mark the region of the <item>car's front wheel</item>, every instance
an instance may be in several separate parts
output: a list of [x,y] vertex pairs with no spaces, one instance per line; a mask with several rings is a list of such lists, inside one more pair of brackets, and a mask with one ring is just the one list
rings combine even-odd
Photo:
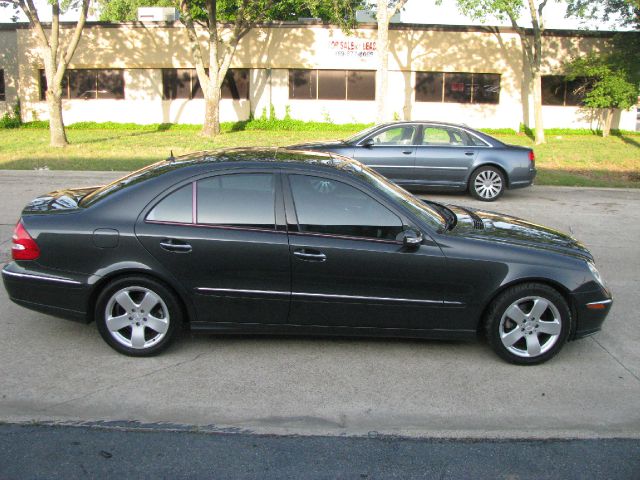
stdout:
[[571,325],[571,314],[567,302],[559,292],[545,284],[529,283],[509,288],[499,295],[490,306],[485,323],[488,342],[496,353],[509,362],[524,365],[540,364],[548,360],[558,353],[567,340]]
[[506,185],[504,174],[498,168],[488,166],[481,167],[474,171],[469,182],[469,190],[472,196],[479,200],[488,202],[497,200],[504,192]]
[[117,279],[106,286],[97,299],[95,317],[99,332],[106,343],[119,352],[131,356],[149,356],[154,355],[167,348],[174,339],[182,322],[182,313],[179,302],[174,293],[161,283],[147,277],[138,276]]

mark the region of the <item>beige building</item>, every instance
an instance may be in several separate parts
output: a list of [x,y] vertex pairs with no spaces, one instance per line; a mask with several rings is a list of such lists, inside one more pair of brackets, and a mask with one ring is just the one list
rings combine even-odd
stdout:
[[[234,121],[269,113],[271,104],[280,119],[287,114],[296,119],[342,123],[375,121],[375,27],[364,24],[348,35],[339,28],[318,24],[278,24],[253,29],[239,44],[223,92],[221,121]],[[400,24],[391,26],[388,109],[396,119],[430,119],[463,123],[479,128],[519,128],[520,124],[533,124],[526,79],[523,75],[523,56],[519,37],[512,29],[492,27],[429,26]],[[204,114],[203,100],[190,58],[186,31],[180,24],[152,23],[116,24],[94,23],[87,26],[65,79],[64,119],[67,124],[81,121],[151,123],[202,123]],[[598,128],[598,119],[580,106],[580,99],[561,75],[563,62],[574,56],[608,48],[612,33],[603,32],[548,31],[544,39],[543,82],[544,128]],[[0,26],[0,112],[9,109],[19,98],[24,121],[47,118],[41,56],[32,32],[22,26]],[[635,130],[635,110],[615,113],[613,128]]]

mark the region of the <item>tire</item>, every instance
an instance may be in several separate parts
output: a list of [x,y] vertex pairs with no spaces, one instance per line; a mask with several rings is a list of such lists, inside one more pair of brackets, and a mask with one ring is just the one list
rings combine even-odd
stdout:
[[160,282],[144,276],[130,276],[117,279],[106,286],[97,298],[95,316],[98,331],[107,344],[117,351],[126,355],[139,357],[156,355],[168,347],[178,334],[183,321],[183,315],[178,298],[172,291]]
[[490,305],[485,322],[487,340],[494,351],[501,357],[511,363],[521,365],[534,365],[543,363],[557,354],[566,343],[571,327],[572,320],[569,306],[563,296],[556,290],[546,285],[534,283],[528,283],[509,288],[500,294]]
[[494,201],[502,196],[506,188],[506,184],[505,177],[501,170],[494,167],[487,166],[476,169],[471,175],[469,183],[469,191],[474,198],[481,201],[490,202]]

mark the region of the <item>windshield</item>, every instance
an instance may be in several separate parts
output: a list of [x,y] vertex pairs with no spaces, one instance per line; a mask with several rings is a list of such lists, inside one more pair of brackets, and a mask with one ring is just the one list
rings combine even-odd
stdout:
[[375,130],[381,126],[379,125],[375,125],[371,127],[370,127],[355,134],[343,140],[344,143],[356,143],[368,135]]
[[342,169],[352,172],[378,189],[381,190],[394,200],[410,210],[412,214],[416,216],[432,227],[436,231],[440,232],[447,228],[448,223],[445,217],[435,209],[425,203],[404,189],[393,183],[375,171],[363,165],[346,161]]

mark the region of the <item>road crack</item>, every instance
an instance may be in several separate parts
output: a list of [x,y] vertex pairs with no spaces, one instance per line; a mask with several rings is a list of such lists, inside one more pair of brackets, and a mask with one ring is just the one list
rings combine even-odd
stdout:
[[[49,406],[41,411],[46,412],[61,406],[77,401],[82,400],[97,394],[110,390],[124,384],[120,383],[108,385],[85,394]],[[190,359],[180,362],[162,367],[133,378],[129,379],[127,383],[139,380],[156,374],[163,371],[179,367],[194,362],[210,352],[203,352]]]
[[640,377],[637,375],[626,366],[614,355],[605,347],[594,337],[592,337],[592,340],[601,348],[617,363],[634,378],[639,382],[640,382]]

